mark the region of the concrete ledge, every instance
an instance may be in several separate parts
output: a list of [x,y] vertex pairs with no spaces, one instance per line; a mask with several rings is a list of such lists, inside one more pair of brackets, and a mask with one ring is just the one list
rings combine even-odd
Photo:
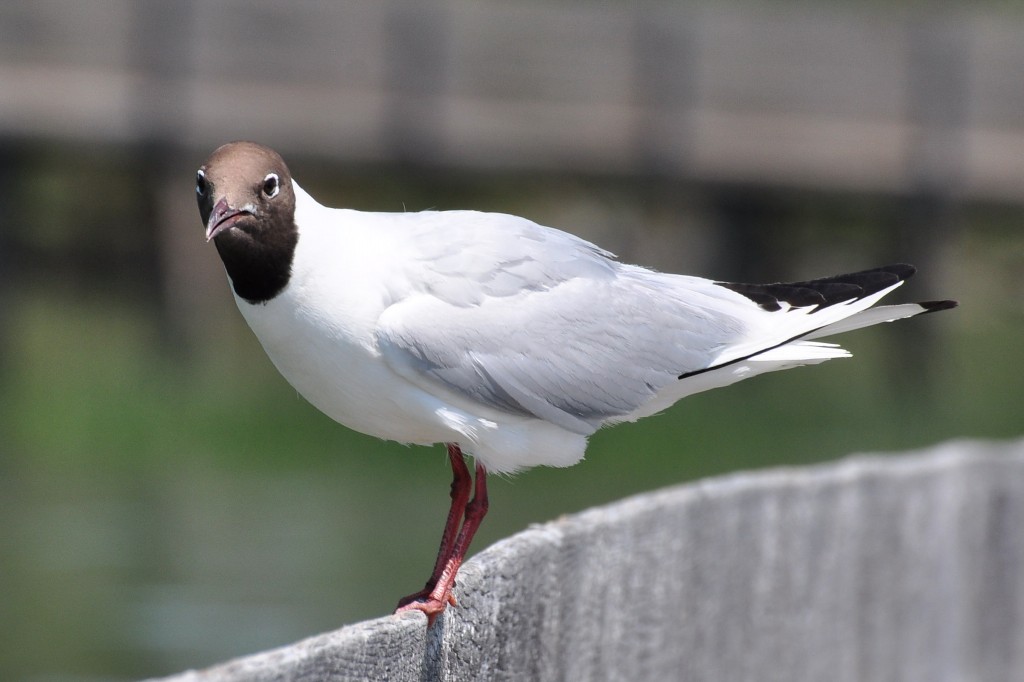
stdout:
[[165,679],[177,682],[320,680],[470,680],[475,679],[852,681],[873,680],[943,681],[1024,679],[1024,443],[956,442],[908,456],[860,457],[829,465],[729,476],[640,496],[533,528],[490,547],[467,564],[460,575],[459,609],[450,609],[429,633],[420,614],[384,618],[354,625],[283,648]]

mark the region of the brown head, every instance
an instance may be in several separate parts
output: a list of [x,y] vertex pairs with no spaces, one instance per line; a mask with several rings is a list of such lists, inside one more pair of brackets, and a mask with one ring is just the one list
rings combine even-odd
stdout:
[[298,238],[298,230],[294,220],[295,196],[290,171],[280,156],[272,150],[255,142],[230,142],[215,150],[196,173],[196,192],[200,214],[206,228],[206,239],[214,241],[237,295],[251,303],[265,303],[282,291],[290,278],[292,261]]

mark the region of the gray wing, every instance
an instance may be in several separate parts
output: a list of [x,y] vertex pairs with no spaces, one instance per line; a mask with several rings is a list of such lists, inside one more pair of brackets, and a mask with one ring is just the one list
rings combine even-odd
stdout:
[[[689,393],[731,383],[755,374],[846,355],[835,346],[798,341],[821,330],[842,330],[841,320],[861,312],[899,284],[899,280],[880,282],[869,295],[793,306],[781,299],[768,309],[756,303],[760,289],[788,291],[795,285],[723,285],[702,278],[663,274],[617,262],[599,248],[565,233],[510,216],[468,213],[447,213],[418,218],[408,237],[410,257],[400,278],[402,291],[378,319],[377,343],[384,358],[394,371],[427,391],[457,401],[467,410],[484,407],[510,414],[540,418],[580,435],[589,435],[605,422],[655,412]],[[893,317],[862,317],[867,324]],[[833,284],[840,278],[831,278],[806,284]]]
[[[377,339],[383,357],[395,371],[428,391],[443,391],[472,406],[483,406],[511,414],[537,417],[584,436],[594,432],[604,421],[629,415],[686,372],[707,366],[718,350],[739,331],[739,326],[724,316],[707,314],[709,307],[694,301],[718,295],[680,289],[680,280],[692,281],[699,288],[722,289],[703,279],[664,275],[608,261],[613,266],[602,272],[587,271],[564,277],[548,276],[543,287],[502,287],[500,292],[481,293],[480,276],[467,280],[448,274],[446,296],[421,291],[390,306],[380,318]],[[535,280],[524,273],[532,267],[551,273],[551,265],[518,255],[512,271],[482,278],[487,281]]]

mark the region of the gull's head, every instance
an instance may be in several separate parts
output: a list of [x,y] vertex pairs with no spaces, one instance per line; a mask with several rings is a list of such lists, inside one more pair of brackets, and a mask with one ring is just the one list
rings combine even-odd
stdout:
[[267,147],[251,142],[232,142],[218,148],[197,171],[195,191],[207,241],[213,241],[228,273],[236,294],[250,303],[264,303],[276,296],[287,286],[298,241],[298,229],[295,219],[296,196],[290,172],[280,155]]
[[240,241],[272,239],[277,227],[291,224],[294,214],[295,198],[290,171],[278,153],[254,142],[229,142],[215,150],[197,172],[195,188],[200,215],[205,225],[206,241]]

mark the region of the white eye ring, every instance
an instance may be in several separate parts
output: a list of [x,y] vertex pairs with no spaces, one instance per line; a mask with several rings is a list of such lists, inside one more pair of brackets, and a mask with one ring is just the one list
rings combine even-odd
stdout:
[[208,184],[206,180],[205,172],[201,169],[198,169],[196,177],[196,192],[200,197],[205,196],[208,190]]
[[264,179],[262,189],[263,194],[269,198],[273,198],[280,192],[280,185],[279,176],[275,173],[269,173]]

